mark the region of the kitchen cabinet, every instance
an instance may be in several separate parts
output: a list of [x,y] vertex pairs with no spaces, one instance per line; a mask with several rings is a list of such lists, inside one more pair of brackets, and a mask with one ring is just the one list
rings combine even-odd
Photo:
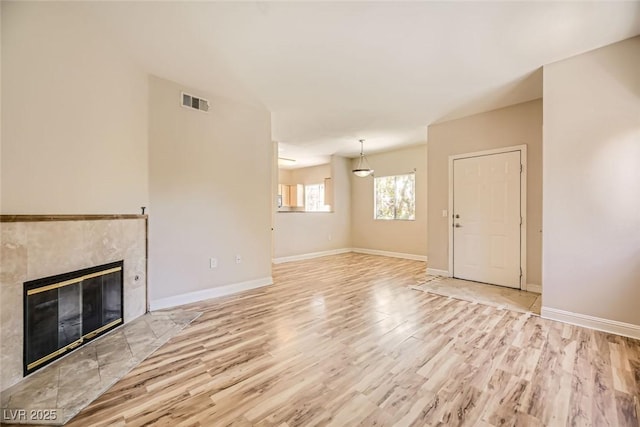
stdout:
[[332,180],[330,177],[324,179],[324,204],[326,205],[333,206],[333,185]]
[[301,184],[295,184],[293,185],[289,185],[289,207],[304,207],[304,186]]
[[304,207],[304,186],[301,184],[295,184],[291,185],[283,184],[278,184],[278,195],[281,200],[281,207]]
[[278,187],[278,196],[280,197],[281,201],[281,207],[289,207],[290,205],[290,193],[289,186],[284,184],[279,184]]

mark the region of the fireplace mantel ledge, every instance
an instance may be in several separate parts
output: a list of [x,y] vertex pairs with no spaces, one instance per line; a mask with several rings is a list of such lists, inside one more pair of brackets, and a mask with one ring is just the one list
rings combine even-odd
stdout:
[[49,214],[51,215],[43,214],[36,215],[28,214],[2,214],[0,217],[0,222],[34,222],[57,221],[80,221],[103,220],[136,219],[147,219],[149,215],[131,214]]

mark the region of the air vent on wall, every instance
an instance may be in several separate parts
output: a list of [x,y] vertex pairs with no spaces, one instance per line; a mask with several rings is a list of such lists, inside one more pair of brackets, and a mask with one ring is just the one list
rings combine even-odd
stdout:
[[208,112],[209,108],[209,101],[205,99],[199,98],[189,94],[182,92],[182,106],[185,107],[205,112]]

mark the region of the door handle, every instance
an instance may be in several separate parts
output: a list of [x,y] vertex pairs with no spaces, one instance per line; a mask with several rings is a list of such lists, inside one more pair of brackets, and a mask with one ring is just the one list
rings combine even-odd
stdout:
[[457,223],[453,226],[456,228],[461,228],[462,226],[461,224]]

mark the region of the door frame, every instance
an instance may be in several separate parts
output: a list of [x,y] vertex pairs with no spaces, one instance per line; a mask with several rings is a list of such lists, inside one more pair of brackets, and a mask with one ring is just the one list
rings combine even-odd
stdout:
[[450,277],[454,277],[454,268],[453,225],[454,221],[453,202],[454,190],[453,185],[454,181],[453,170],[454,160],[491,155],[519,151],[522,165],[520,196],[520,210],[522,219],[522,223],[520,227],[520,265],[522,273],[520,280],[520,290],[527,290],[527,272],[526,266],[527,252],[526,254],[527,245],[526,241],[527,231],[527,144],[520,145],[453,155],[449,155],[448,166],[448,173],[449,177],[448,188],[448,237],[448,268]]

